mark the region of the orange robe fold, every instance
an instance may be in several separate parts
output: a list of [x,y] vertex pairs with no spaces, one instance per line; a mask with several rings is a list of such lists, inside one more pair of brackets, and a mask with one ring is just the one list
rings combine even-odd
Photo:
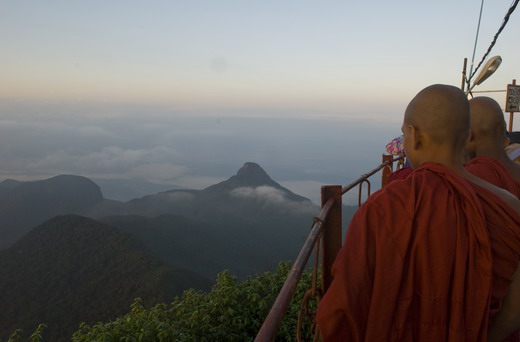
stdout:
[[392,182],[392,181],[405,179],[412,173],[413,169],[410,167],[404,167],[402,168],[397,170],[391,173],[388,179],[388,183]]
[[482,207],[472,186],[465,180],[438,164],[426,163],[415,171],[403,181],[393,182],[369,198],[352,219],[345,240],[333,266],[334,279],[317,310],[317,323],[324,341],[486,341],[492,278],[492,266],[491,249]]
[[471,159],[465,166],[466,170],[467,170],[474,175],[498,187],[506,190],[513,194],[518,198],[520,198],[520,184],[514,179],[503,165],[497,160],[490,157],[482,156]]
[[[520,216],[515,212],[504,202],[494,194],[483,188],[475,184],[471,183],[477,194],[481,202],[484,212],[492,249],[493,265],[493,281],[490,308],[490,316],[492,317],[502,308],[502,301],[508,291],[512,276],[518,266],[520,259]],[[505,340],[509,342],[520,341],[520,330],[515,332]]]

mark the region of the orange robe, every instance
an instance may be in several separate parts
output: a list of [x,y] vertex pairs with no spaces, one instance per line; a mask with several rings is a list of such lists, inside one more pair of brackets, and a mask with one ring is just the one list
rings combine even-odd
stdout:
[[412,172],[414,170],[410,167],[404,167],[402,168],[397,170],[391,173],[388,179],[388,183],[389,183],[396,180],[406,179]]
[[514,179],[503,165],[497,160],[490,157],[482,156],[471,159],[465,166],[466,170],[478,177],[496,186],[506,190],[513,194],[520,199],[520,184]]
[[[502,300],[508,291],[512,276],[517,268],[520,257],[520,216],[498,197],[484,188],[472,183],[473,186],[481,202],[486,219],[492,251],[493,263],[493,280],[490,307],[490,317],[493,317],[502,308]],[[520,341],[520,330],[515,332],[504,341]]]
[[345,241],[333,265],[334,280],[320,303],[317,313],[317,323],[324,341],[436,341],[486,341],[492,277],[491,249],[482,207],[472,186],[465,180],[438,164],[426,163],[401,182],[393,182],[369,198],[352,219]]

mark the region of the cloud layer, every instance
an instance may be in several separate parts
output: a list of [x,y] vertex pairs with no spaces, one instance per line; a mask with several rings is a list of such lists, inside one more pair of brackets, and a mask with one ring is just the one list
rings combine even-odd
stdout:
[[0,102],[0,179],[12,178],[21,180],[40,179],[60,174],[75,174],[95,178],[142,179],[157,183],[174,185],[186,188],[200,189],[229,178],[247,161],[258,162],[277,182],[319,203],[319,184],[345,184],[379,163],[385,144],[398,134],[398,124],[382,127],[371,121],[317,120],[286,118],[282,114],[280,118],[238,117],[234,114],[220,115],[197,115],[193,117],[184,112],[169,108],[121,105],[8,102]]
[[259,201],[261,205],[268,206],[273,206],[294,212],[310,214],[318,214],[317,206],[309,202],[292,201],[287,198],[282,190],[267,186],[261,186],[257,187],[241,187],[234,189],[229,193],[233,197]]

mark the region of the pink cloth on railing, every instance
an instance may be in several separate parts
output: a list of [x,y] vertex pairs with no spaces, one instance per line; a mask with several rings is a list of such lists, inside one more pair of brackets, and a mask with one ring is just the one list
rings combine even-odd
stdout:
[[395,138],[386,145],[386,150],[389,154],[394,155],[404,154],[404,149],[403,136],[398,136],[400,137]]

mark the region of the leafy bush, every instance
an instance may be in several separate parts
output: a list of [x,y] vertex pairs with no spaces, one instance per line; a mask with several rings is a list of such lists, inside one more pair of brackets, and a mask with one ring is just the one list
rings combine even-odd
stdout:
[[[283,284],[291,268],[290,263],[281,263],[275,273],[267,272],[254,278],[250,277],[242,283],[227,271],[221,272],[217,277],[217,281],[210,293],[203,293],[192,290],[186,291],[181,298],[177,298],[170,304],[160,304],[148,309],[144,308],[139,298],[135,300],[129,313],[111,322],[97,324],[93,326],[82,324],[79,329],[73,336],[72,341],[76,342],[93,341],[127,341],[195,341],[199,342],[210,341],[253,341]],[[303,295],[311,285],[311,272],[305,272],[278,331],[277,341],[290,341],[295,339],[298,313]]]
[[[35,331],[29,336],[29,341],[32,342],[42,342],[43,340],[43,333],[47,325],[43,324],[39,324]],[[18,329],[14,331],[13,331],[6,342],[18,342],[22,339],[22,335],[23,331],[22,329]],[[2,342],[2,339],[0,339],[0,342]]]

